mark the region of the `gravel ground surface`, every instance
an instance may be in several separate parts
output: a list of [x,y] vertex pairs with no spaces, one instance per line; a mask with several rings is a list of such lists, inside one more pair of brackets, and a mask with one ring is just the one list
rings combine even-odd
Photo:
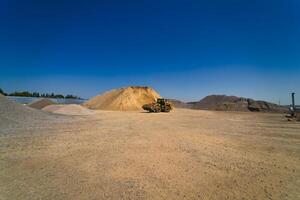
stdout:
[[[153,114],[137,112],[129,112],[97,111],[90,115],[82,117],[70,117],[59,116],[59,122],[52,115],[44,117],[45,113],[35,113],[35,123],[26,122],[20,128],[8,127],[11,118],[1,115],[0,134],[0,200],[13,199],[27,200],[40,199],[172,199],[278,199],[300,199],[300,123],[286,121],[282,115],[276,114],[200,111],[177,109],[170,113],[163,113]],[[8,119],[8,123],[3,123],[2,119]],[[23,120],[27,117],[21,117],[17,120]]]

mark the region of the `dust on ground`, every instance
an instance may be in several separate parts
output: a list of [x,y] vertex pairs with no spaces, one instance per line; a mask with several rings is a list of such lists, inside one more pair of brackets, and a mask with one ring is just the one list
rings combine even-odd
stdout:
[[11,129],[9,134],[0,128],[0,199],[20,199],[24,200],[45,199],[201,199],[300,199],[300,123],[287,122],[282,115],[276,114],[201,111],[177,109],[173,112],[152,114],[139,112],[126,112],[98,111],[83,118],[73,117],[74,121],[60,122],[53,122],[53,125],[32,127],[19,129]]

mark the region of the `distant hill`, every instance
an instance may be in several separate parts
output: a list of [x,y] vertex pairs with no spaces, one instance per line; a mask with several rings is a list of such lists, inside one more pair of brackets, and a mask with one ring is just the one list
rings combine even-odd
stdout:
[[245,111],[268,112],[279,112],[281,113],[289,111],[287,107],[264,101],[258,101],[248,98],[232,96],[220,95],[209,95],[211,96],[207,96],[199,101],[195,102],[183,102],[176,100],[171,100],[172,103],[173,101],[174,106],[180,108],[186,108],[204,110],[228,111]]

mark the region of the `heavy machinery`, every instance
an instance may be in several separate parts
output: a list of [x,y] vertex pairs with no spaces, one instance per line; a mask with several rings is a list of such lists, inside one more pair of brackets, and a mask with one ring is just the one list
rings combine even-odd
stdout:
[[295,120],[300,121],[300,110],[295,104],[295,93],[293,93],[291,94],[292,98],[292,104],[289,109],[289,115],[286,115],[286,117],[287,117],[289,121]]
[[143,105],[142,108],[147,111],[150,112],[156,112],[154,113],[163,112],[170,112],[173,108],[172,104],[165,99],[160,98],[158,99],[157,100],[157,101],[152,103]]

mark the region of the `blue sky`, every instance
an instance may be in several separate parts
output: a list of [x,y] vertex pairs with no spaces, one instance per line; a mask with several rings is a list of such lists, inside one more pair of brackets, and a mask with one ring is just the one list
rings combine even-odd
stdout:
[[166,97],[184,100],[198,100],[209,94],[222,94],[242,96],[275,102],[290,103],[289,93],[293,91],[300,94],[300,2],[296,0],[250,0],[174,1],[102,1],[30,0],[26,1],[16,0],[0,0],[0,87],[9,92],[16,90],[26,90],[44,92],[70,93],[88,98],[113,88],[134,85],[149,85]]

